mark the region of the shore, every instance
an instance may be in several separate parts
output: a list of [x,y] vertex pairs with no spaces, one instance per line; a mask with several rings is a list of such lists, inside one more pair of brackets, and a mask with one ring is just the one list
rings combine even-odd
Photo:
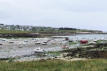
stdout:
[[[1,60],[3,57],[4,59],[8,58],[21,57],[21,59],[27,58],[31,58],[31,60],[33,56],[34,59],[38,57],[35,55],[33,55],[34,51],[35,48],[39,48],[43,49],[47,52],[55,51],[59,51],[62,50],[61,47],[63,45],[68,42],[63,39],[59,39],[45,38],[21,38],[13,39],[15,38],[11,39],[0,38],[0,56]],[[48,41],[50,40],[51,41],[46,44],[43,43]]]
[[[100,41],[103,42],[100,40],[106,40],[104,41],[105,43],[107,39],[106,35],[100,34],[96,35],[90,35],[70,36],[72,38],[69,38],[69,41],[64,38],[68,38],[68,36],[56,36],[52,37],[38,38],[7,38],[9,39],[5,38],[0,38],[0,59],[3,60],[7,60],[11,59],[11,58],[16,60],[19,61],[30,61],[40,59],[46,59],[56,57],[62,55],[60,54],[64,54],[60,52],[64,50],[63,46],[67,45],[66,46],[70,48],[68,49],[74,50],[71,48],[84,47],[89,47],[91,46],[87,44],[86,45],[86,46],[80,44],[80,40],[84,40],[83,39],[87,40],[89,44],[91,43],[92,44],[96,43]],[[48,55],[44,56],[39,56],[35,55],[34,50],[37,48],[43,49],[46,53]],[[91,37],[88,37],[89,36]]]

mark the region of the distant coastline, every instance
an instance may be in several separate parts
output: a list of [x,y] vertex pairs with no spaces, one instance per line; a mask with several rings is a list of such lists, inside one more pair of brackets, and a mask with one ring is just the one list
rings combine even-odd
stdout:
[[70,28],[64,27],[56,28],[50,27],[46,27],[32,26],[28,26],[24,25],[26,26],[16,25],[8,25],[0,24],[0,37],[41,37],[56,36],[65,36],[69,35],[82,34],[107,34],[107,33],[104,32],[99,30],[90,30],[84,29]]

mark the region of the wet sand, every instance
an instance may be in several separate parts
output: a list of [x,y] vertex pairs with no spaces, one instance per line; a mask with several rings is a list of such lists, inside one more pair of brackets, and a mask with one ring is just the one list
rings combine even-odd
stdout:
[[[52,51],[59,51],[63,49],[60,47],[68,42],[63,39],[59,39],[45,38],[24,38],[12,39],[8,39],[0,38],[0,58],[4,58],[17,57],[23,57],[21,58],[23,61],[24,57],[22,56],[27,56],[27,55],[30,57],[25,57],[30,60],[30,59],[34,58],[32,59],[38,58],[36,56],[32,56],[33,52],[34,54],[34,50],[35,48],[39,48],[39,47],[43,49],[47,52]],[[47,44],[44,44],[44,42],[47,42]]]

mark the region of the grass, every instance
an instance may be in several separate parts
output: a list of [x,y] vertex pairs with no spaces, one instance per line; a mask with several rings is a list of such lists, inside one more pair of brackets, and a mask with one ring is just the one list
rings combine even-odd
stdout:
[[78,42],[69,42],[69,46],[70,45],[78,44]]
[[58,56],[62,53],[57,51],[55,52],[49,52],[47,53],[54,56]]
[[26,31],[14,30],[0,30],[0,33],[3,34],[14,33],[30,33],[30,31]]
[[80,61],[69,62],[58,60],[47,60],[45,61],[41,60],[43,61],[39,61],[25,62],[13,62],[9,63],[5,62],[1,61],[3,62],[0,62],[0,71],[107,71],[107,60],[105,59],[93,59],[95,60]]

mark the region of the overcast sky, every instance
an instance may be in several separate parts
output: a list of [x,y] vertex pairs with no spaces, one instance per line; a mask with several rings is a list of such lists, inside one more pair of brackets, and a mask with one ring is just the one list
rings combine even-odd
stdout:
[[71,27],[75,28],[90,29],[100,30],[107,31],[107,0],[0,0],[0,23],[7,24],[11,24],[28,25],[43,26],[60,27]]

